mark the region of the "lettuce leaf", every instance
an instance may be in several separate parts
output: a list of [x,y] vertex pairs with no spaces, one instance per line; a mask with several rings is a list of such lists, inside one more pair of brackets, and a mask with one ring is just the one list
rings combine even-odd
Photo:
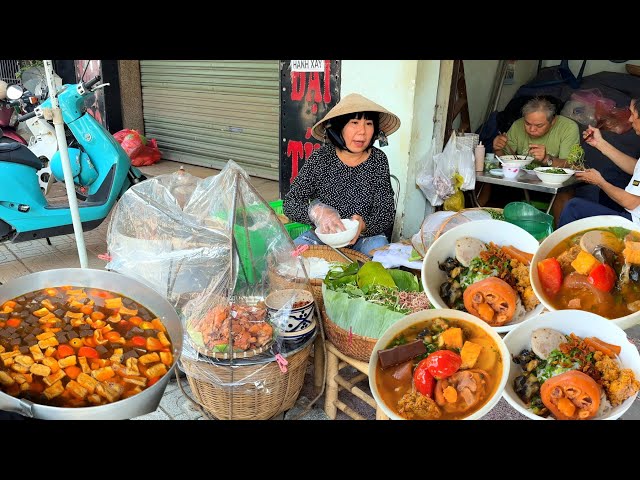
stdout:
[[405,316],[404,314],[392,311],[382,306],[368,302],[362,298],[350,298],[346,293],[330,290],[324,283],[322,289],[325,309],[331,321],[343,329],[347,331],[351,330],[353,334],[374,338],[379,338],[387,328]]
[[323,283],[335,289],[339,288],[339,287],[353,282],[355,285],[359,268],[357,261],[347,265],[339,264],[330,268],[325,278]]
[[385,267],[379,262],[371,261],[364,264],[357,273],[357,283],[360,288],[370,285],[381,285],[393,288],[397,287],[393,278]]
[[414,274],[400,269],[388,269],[389,274],[390,274],[397,287],[400,291],[413,292],[418,292],[422,291],[422,285]]

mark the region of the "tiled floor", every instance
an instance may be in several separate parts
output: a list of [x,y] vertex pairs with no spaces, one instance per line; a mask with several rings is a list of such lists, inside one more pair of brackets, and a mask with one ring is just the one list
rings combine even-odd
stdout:
[[[71,234],[50,238],[51,246],[45,239],[18,243],[0,243],[0,282],[5,283],[16,277],[39,271],[60,268],[79,268],[80,264],[76,245],[75,236]],[[194,398],[185,377],[181,375],[179,379],[184,393],[180,388],[175,377],[171,379],[158,408],[155,412],[136,418],[136,420],[191,420],[214,419],[188,398]],[[305,412],[306,405],[318,396],[313,384],[313,366],[311,361],[308,366],[304,384],[296,405],[289,411],[277,416],[275,419],[328,419],[322,408],[323,396],[316,400],[312,408]],[[84,233],[89,268],[104,269],[107,262],[97,257],[107,252],[106,236],[109,223],[109,216],[98,228]],[[252,184],[268,203],[279,198],[277,182],[252,177]],[[180,165],[170,161],[161,161],[154,165],[140,168],[147,176],[155,176],[176,171]],[[367,418],[376,418],[372,408],[357,399],[339,397],[347,404],[358,411]],[[52,185],[47,198],[53,203],[57,203],[67,197],[63,184],[57,183]],[[219,171],[185,164],[185,169],[190,173],[202,178],[217,174]],[[340,412],[337,419],[349,418]],[[361,388],[368,389],[367,384],[361,384]]]

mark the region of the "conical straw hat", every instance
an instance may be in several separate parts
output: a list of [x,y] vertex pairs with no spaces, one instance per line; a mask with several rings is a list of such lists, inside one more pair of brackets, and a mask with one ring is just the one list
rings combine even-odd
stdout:
[[400,128],[400,120],[397,116],[381,106],[359,94],[353,93],[346,96],[327,113],[324,118],[315,124],[312,128],[312,135],[319,140],[323,140],[326,122],[331,119],[342,115],[359,112],[370,111],[380,112],[380,130],[384,132],[387,137]]

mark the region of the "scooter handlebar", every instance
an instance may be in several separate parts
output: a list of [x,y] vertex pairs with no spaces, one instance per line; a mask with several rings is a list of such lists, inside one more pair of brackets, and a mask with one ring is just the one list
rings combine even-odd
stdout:
[[32,118],[36,116],[36,112],[34,111],[33,111],[21,116],[16,117],[19,122],[22,122],[28,119]]
[[101,80],[101,76],[99,75],[97,75],[97,76],[90,80],[84,83],[84,86],[85,90],[89,90]]

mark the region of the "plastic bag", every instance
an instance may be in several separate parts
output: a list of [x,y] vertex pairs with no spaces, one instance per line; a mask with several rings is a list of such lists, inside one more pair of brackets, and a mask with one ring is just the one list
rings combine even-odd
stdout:
[[416,184],[420,189],[429,203],[433,206],[437,206],[442,205],[443,201],[438,195],[435,188],[434,177],[435,162],[434,147],[434,143],[433,141],[423,161],[419,171],[416,177]]
[[131,159],[138,154],[145,145],[141,135],[137,131],[132,131],[124,136],[120,143],[122,147]]
[[589,105],[595,109],[596,104],[600,103],[602,107],[608,110],[615,107],[616,104],[614,100],[604,97],[599,89],[595,88],[591,89],[584,89],[574,92],[569,99],[575,101],[584,105]]
[[463,142],[459,147],[455,132],[453,132],[442,152],[438,154],[433,154],[433,144],[418,176],[416,182],[432,206],[438,206],[443,204],[444,200],[456,193],[456,188],[454,182],[454,177],[457,173],[461,179],[457,189],[464,190],[471,190],[475,188],[475,161],[472,149]]
[[595,114],[597,122],[601,130],[608,130],[618,134],[622,134],[627,132],[633,127],[629,121],[631,113],[628,107],[610,107],[606,104],[599,102],[596,105]]
[[125,129],[113,134],[114,138],[118,141],[129,157],[132,165],[138,167],[152,165],[161,159],[161,153],[157,146],[157,141],[154,139],[147,140],[147,138],[136,130],[129,129]]
[[583,125],[596,125],[595,112],[595,104],[586,103],[582,101],[572,100],[568,100],[560,113],[561,115],[571,119]]
[[[287,355],[292,355],[313,339],[313,328],[308,336],[290,342],[287,335],[288,321],[294,307],[294,297],[289,297],[273,309],[267,299],[270,294],[293,288],[313,293],[302,258],[294,255],[295,246],[273,210],[250,184],[248,174],[230,160],[218,175],[197,180],[184,173],[157,176],[130,187],[115,206],[107,234],[109,252],[112,258],[106,267],[140,280],[160,293],[173,305],[182,321],[185,330],[181,365],[191,382],[204,382],[214,389],[227,392],[231,387],[241,386],[221,409],[233,419],[235,405],[245,390],[258,389],[251,398],[254,402],[277,394],[268,373],[275,369],[278,375],[284,375]],[[304,278],[297,277],[294,284],[278,274],[278,267],[286,263],[301,269]]]

